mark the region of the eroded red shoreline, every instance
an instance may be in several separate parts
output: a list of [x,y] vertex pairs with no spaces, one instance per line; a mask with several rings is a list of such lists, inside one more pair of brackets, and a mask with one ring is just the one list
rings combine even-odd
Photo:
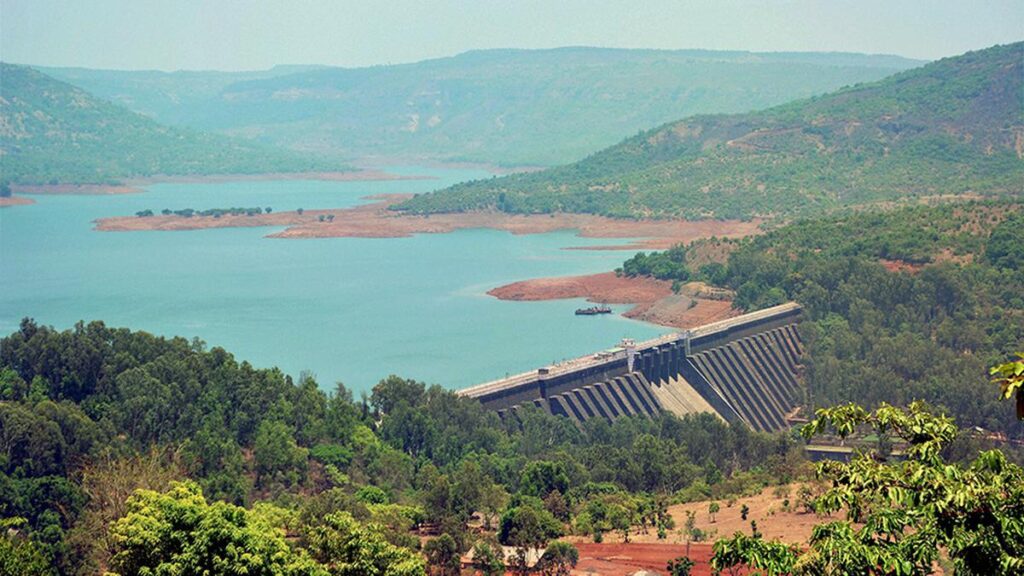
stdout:
[[738,315],[739,311],[733,309],[730,301],[704,298],[705,287],[699,283],[691,283],[683,286],[679,294],[673,294],[670,282],[651,278],[633,278],[618,276],[613,272],[599,274],[535,279],[520,281],[493,289],[487,294],[503,300],[536,301],[575,298],[584,298],[594,303],[617,304],[634,304],[624,316],[660,325],[683,329],[697,326]]
[[0,207],[4,207],[22,205],[28,205],[36,203],[33,199],[17,196],[11,196],[9,197],[0,197]]

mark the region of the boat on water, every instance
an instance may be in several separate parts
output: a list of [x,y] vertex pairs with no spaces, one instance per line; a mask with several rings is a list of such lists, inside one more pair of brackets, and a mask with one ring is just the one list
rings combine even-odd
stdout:
[[580,308],[575,311],[575,315],[590,315],[609,314],[612,312],[611,308],[605,305],[601,305],[599,306],[594,306],[586,308]]

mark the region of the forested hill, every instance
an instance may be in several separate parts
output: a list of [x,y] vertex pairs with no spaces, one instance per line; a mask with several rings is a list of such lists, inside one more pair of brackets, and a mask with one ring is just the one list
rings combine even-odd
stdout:
[[827,95],[748,114],[691,117],[640,134],[574,164],[538,173],[467,183],[407,201],[400,209],[424,213],[488,209],[529,213],[565,211],[632,217],[742,218],[816,212],[839,206],[910,197],[962,193],[1019,195],[1024,187],[1024,100],[1024,43],[1015,43],[944,59],[873,83],[858,85]]
[[72,183],[100,183],[131,176],[257,173],[341,169],[322,160],[222,136],[168,127],[30,68],[0,63],[0,153],[3,159],[3,178],[14,182],[29,183],[67,182]]
[[484,50],[413,63],[363,68],[323,68],[286,74],[286,68],[257,73],[183,72],[173,73],[51,69],[53,75],[168,124],[224,133],[284,147],[339,155],[344,158],[377,156],[484,162],[505,165],[533,164],[551,166],[574,161],[648,127],[696,113],[744,112],[822,93],[857,82],[872,81],[920,63],[899,57],[850,54],[635,50],[575,47],[546,50]]
[[[1012,356],[1024,344],[1024,206],[1019,202],[989,201],[906,207],[888,211],[871,211],[798,221],[761,235],[737,241],[705,240],[657,254],[639,254],[625,262],[620,273],[680,280],[698,279],[736,291],[735,306],[751,310],[792,300],[803,304],[807,319],[800,327],[807,344],[804,379],[811,408],[853,401],[866,406],[886,402],[901,405],[920,398],[947,410],[963,426],[978,426],[1024,440],[1024,429],[995,397],[984,394],[979,385],[988,367]],[[707,254],[729,254],[726,262],[708,262]]]

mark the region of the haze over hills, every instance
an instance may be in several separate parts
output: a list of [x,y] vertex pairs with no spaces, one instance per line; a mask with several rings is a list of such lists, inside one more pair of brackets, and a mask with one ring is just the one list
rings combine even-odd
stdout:
[[508,212],[537,213],[565,211],[628,217],[748,218],[754,216],[804,213],[866,202],[943,194],[1020,195],[1024,186],[1024,42],[950,57],[876,82],[854,86],[826,95],[746,114],[691,117],[646,131],[574,164],[536,173],[462,184],[408,201],[398,208],[421,213],[495,209]]
[[372,157],[473,161],[505,165],[555,165],[573,161],[653,125],[697,113],[745,112],[828,91],[846,85],[878,79],[921,63],[899,57],[836,53],[769,53],[576,48],[541,50],[484,50],[409,64],[352,69],[320,68],[287,74],[287,67],[259,73],[184,72],[173,73],[51,69],[47,72],[169,124],[229,134],[284,147],[350,159]]
[[128,71],[62,67],[33,67],[44,73],[84,89],[97,96],[114,102],[165,124],[200,129],[210,128],[196,121],[197,109],[207,105],[208,101],[218,98],[224,89],[237,82],[266,79],[318,69],[321,66],[281,65],[267,70],[231,72],[201,70],[169,72],[150,70]]
[[3,179],[22,183],[102,183],[127,177],[156,175],[241,174],[344,169],[339,164],[228,137],[161,125],[152,119],[96,97],[83,90],[27,67],[0,63],[0,97],[0,155],[3,159]]

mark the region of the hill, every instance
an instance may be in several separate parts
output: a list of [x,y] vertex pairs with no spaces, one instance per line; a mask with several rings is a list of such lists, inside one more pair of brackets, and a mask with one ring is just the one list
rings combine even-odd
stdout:
[[[656,254],[638,254],[623,264],[620,274],[685,280],[696,279],[734,291],[736,307],[751,310],[787,301],[802,303],[807,318],[800,328],[806,343],[804,380],[809,409],[851,402],[874,407],[882,401],[901,406],[920,398],[956,417],[958,423],[1024,440],[1024,428],[996,397],[979,394],[978,382],[988,367],[1012,356],[1024,341],[1024,204],[1016,200],[942,203],[802,219],[757,236],[736,240],[703,240]],[[711,262],[701,256],[713,246],[718,256]]]
[[96,97],[87,92],[30,68],[0,63],[0,151],[5,179],[22,183],[97,183],[135,176],[288,172],[343,169],[326,161],[239,140],[161,125],[151,119]]
[[43,73],[83,89],[99,97],[113,102],[167,125],[208,131],[215,124],[202,121],[211,100],[216,100],[227,87],[238,82],[260,80],[315,70],[323,67],[315,66],[276,66],[268,70],[232,72],[199,70],[167,72],[151,70],[126,71],[65,67],[34,67]]
[[857,85],[826,95],[747,114],[692,117],[644,132],[576,163],[538,173],[467,183],[411,200],[398,208],[421,213],[490,209],[522,213],[579,212],[624,217],[748,218],[754,216],[789,215],[877,201],[945,194],[1020,194],[1024,180],[1024,114],[1022,106],[1024,42],[951,57],[876,82]]
[[875,80],[920,63],[898,57],[845,54],[632,50],[575,47],[546,50],[485,50],[408,64],[362,68],[323,68],[287,73],[289,68],[257,73],[188,72],[175,73],[50,70],[55,75],[165,123],[248,138],[273,145],[352,158],[374,156],[484,162],[505,165],[555,165],[574,161],[650,126],[696,113],[745,112],[821,93],[854,83]]

